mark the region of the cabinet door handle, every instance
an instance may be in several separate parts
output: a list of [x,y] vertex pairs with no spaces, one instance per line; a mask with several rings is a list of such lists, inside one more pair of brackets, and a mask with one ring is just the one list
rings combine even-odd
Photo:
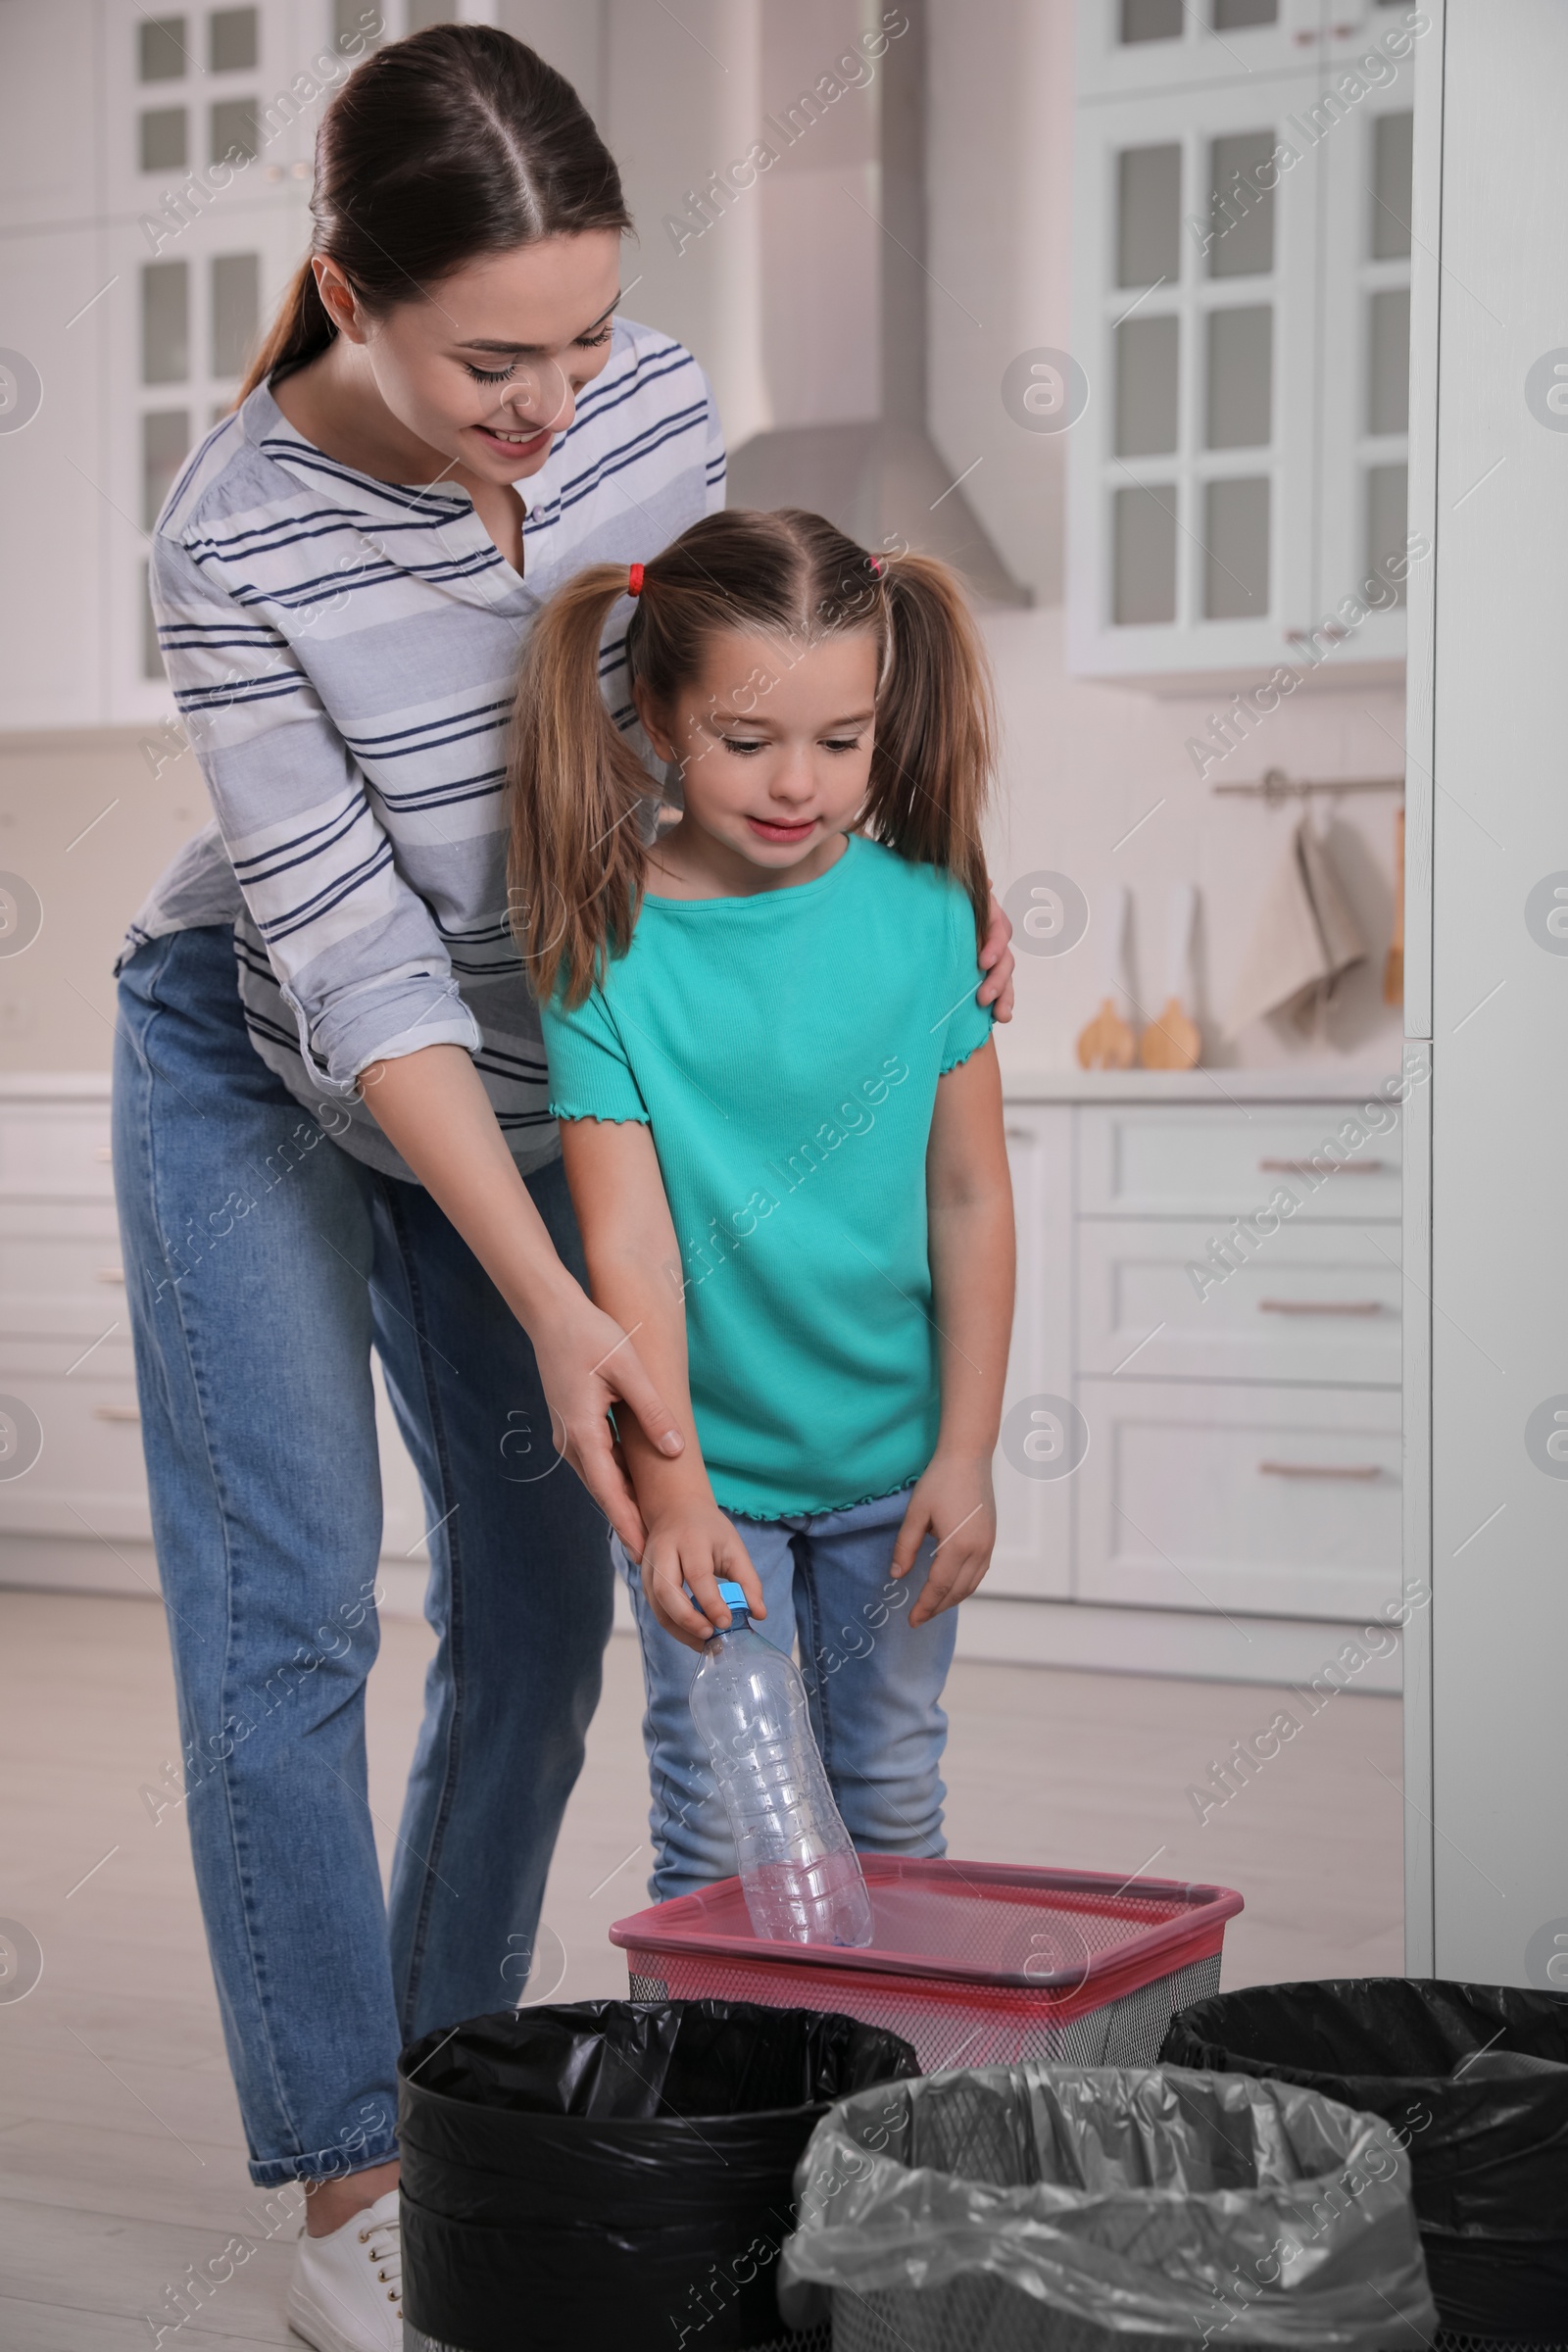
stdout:
[[122,1265],[109,1265],[97,1268],[95,1278],[101,1283],[115,1285],[123,1285],[125,1277]]
[[1381,1465],[1335,1465],[1293,1463],[1265,1460],[1258,1464],[1259,1474],[1290,1479],[1311,1479],[1366,1481],[1382,1476]]
[[1382,1302],[1377,1300],[1343,1301],[1326,1301],[1262,1299],[1257,1302],[1259,1312],[1289,1315],[1335,1315],[1367,1316],[1379,1314],[1382,1310]]
[[1384,1171],[1388,1163],[1381,1159],[1363,1159],[1318,1162],[1309,1159],[1296,1158],[1264,1157],[1258,1161],[1259,1172],[1311,1173],[1353,1173],[1370,1174]]
[[140,1423],[139,1407],[132,1405],[101,1403],[93,1407],[93,1418],[110,1423]]

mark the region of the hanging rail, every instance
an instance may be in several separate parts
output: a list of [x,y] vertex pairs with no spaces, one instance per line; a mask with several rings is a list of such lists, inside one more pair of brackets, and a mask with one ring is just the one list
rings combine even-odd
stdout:
[[1369,778],[1309,781],[1289,779],[1282,769],[1270,766],[1259,780],[1241,782],[1218,782],[1209,789],[1218,794],[1259,797],[1272,806],[1286,800],[1321,794],[1339,796],[1371,792],[1404,792],[1403,775]]

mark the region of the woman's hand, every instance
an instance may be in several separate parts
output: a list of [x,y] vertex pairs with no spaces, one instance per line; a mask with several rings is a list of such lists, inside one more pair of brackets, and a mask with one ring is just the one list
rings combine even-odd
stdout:
[[647,1534],[608,1414],[616,1403],[634,1416],[652,1446],[667,1459],[681,1455],[685,1440],[638,1356],[632,1339],[572,1283],[564,1286],[560,1302],[548,1315],[535,1319],[531,1334],[543,1388],[551,1411],[553,1443],[604,1512],[631,1558],[643,1554]]
[[742,1584],[750,1611],[756,1617],[766,1615],[760,1585],[742,1541],[715,1502],[696,1496],[654,1513],[640,1561],[643,1592],[662,1627],[688,1647],[700,1651],[712,1633],[728,1627],[731,1613],[716,1590],[719,1578]]
[[645,1528],[607,1417],[617,1401],[640,1426],[656,1457],[678,1458],[686,1445],[679,1423],[656,1388],[623,1328],[590,1301],[563,1262],[512,1155],[472,1062],[464,1048],[445,1043],[368,1067],[360,1074],[364,1100],[389,1139],[474,1253],[529,1335],[535,1351],[557,1445],[631,1553],[641,1553]]
[[936,1538],[936,1547],[923,1588],[906,1622],[917,1627],[967,1597],[978,1586],[990,1565],[996,1533],[996,1512],[989,1455],[964,1458],[944,1454],[940,1447],[911,1494],[893,1554],[892,1576],[903,1579],[913,1568],[919,1548],[928,1533]]
[[1011,1020],[1014,1007],[1013,977],[1015,962],[1010,947],[1012,924],[993,891],[991,902],[992,912],[989,930],[978,956],[979,964],[988,975],[978,991],[978,1002],[981,1006],[993,1005],[995,1021],[1003,1024]]

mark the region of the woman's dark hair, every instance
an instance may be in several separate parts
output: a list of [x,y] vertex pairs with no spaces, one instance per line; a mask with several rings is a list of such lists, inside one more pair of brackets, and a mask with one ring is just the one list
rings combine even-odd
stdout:
[[[317,138],[312,254],[335,260],[359,298],[373,312],[409,300],[473,259],[558,235],[629,228],[630,220],[614,163],[569,82],[531,50],[503,30],[477,24],[446,23],[382,48],[359,66],[325,110]],[[308,259],[299,269],[240,395],[242,399],[260,382],[304,367],[328,347],[335,333]]]
[[[672,709],[680,692],[701,675],[710,639],[728,631],[760,632],[789,652],[849,631],[870,634],[877,652],[875,725],[867,791],[857,825],[902,857],[942,869],[967,891],[980,939],[989,921],[989,884],[981,829],[996,759],[996,726],[987,655],[955,574],[935,559],[913,553],[874,558],[818,514],[726,510],[700,519],[644,565],[625,640],[628,670],[656,708]],[[531,982],[542,1000],[558,990],[577,1004],[601,976],[606,958],[628,948],[643,895],[647,858],[645,816],[661,798],[656,781],[612,719],[600,688],[600,651],[607,622],[632,582],[624,564],[589,565],[557,593],[536,619],[523,657],[511,743],[512,901]],[[772,680],[755,672],[747,687],[764,697]]]

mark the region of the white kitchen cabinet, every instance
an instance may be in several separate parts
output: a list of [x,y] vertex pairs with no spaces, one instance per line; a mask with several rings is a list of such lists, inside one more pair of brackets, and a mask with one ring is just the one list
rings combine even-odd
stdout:
[[[1071,1335],[1073,1115],[1068,1106],[1008,1106],[1006,1128],[1017,1238],[1017,1275],[1014,1321],[1005,1394],[1007,1404],[1037,1395],[1070,1396],[1072,1374]],[[1072,1480],[1019,1479],[998,1466],[998,1540],[986,1589],[993,1593],[1038,1598],[1068,1595],[1072,1588]]]
[[1216,1220],[1085,1218],[1077,1231],[1079,1367],[1087,1375],[1188,1379],[1397,1385],[1401,1364],[1401,1282],[1398,1225],[1283,1223],[1254,1243],[1240,1244],[1229,1227]]
[[[1052,1163],[1071,1162],[1071,1198],[1065,1214],[1060,1178],[1043,1200],[1018,1180],[1019,1322],[1008,1385],[1008,1406],[1028,1393],[1060,1417],[1061,1400],[1080,1415],[1085,1452],[1069,1475],[1033,1476],[1004,1438],[996,1468],[1002,1527],[1009,1531],[982,1601],[1031,1594],[1047,1604],[1032,1621],[1017,1609],[998,1609],[1007,1637],[977,1652],[985,1607],[970,1611],[965,1645],[971,1652],[1113,1666],[1133,1658],[1143,1671],[1179,1656],[1184,1671],[1255,1674],[1258,1680],[1315,1671],[1329,1625],[1347,1624],[1397,1595],[1400,1529],[1400,1112],[1375,1079],[1294,1101],[1279,1073],[1082,1073],[1012,1084],[1008,1133],[1051,1136]],[[1057,1555],[1040,1556],[1033,1575],[1020,1547],[1027,1497],[1042,1495],[1068,1533],[1070,1574],[1064,1592]],[[1204,1649],[1172,1620],[1207,1619],[1214,1640]],[[1300,1204],[1289,1217],[1268,1206],[1288,1193]]]
[[1398,1220],[1401,1139],[1396,1111],[1387,1102],[1376,1105],[1382,1133],[1349,1102],[1246,1105],[1215,1092],[1212,1101],[1113,1106],[1086,1103],[1078,1112],[1079,1209],[1084,1216],[1212,1217],[1223,1221],[1255,1214],[1283,1190],[1299,1200],[1291,1222],[1323,1218]]
[[[1222,1096],[1200,1074],[1077,1074],[1011,1090],[1005,1113],[1018,1240],[1018,1283],[1005,1409],[1083,1415],[1089,1449],[1069,1475],[1040,1475],[1004,1444],[997,1457],[998,1541],[992,1571],[959,1629],[968,1655],[1274,1679],[1315,1671],[1332,1624],[1348,1624],[1397,1592],[1399,1506],[1399,1128],[1368,1141],[1300,1213],[1245,1255],[1234,1250],[1234,1226],[1282,1181],[1271,1160],[1306,1161],[1354,1115],[1371,1085],[1308,1101],[1282,1099],[1278,1077],[1227,1071]],[[0,1579],[136,1591],[155,1580],[110,1165],[107,1081],[84,1077],[0,1080],[0,1396],[18,1396],[44,1426],[44,1451],[24,1477],[0,1480]],[[384,1508],[381,1575],[394,1607],[417,1607],[424,1572],[425,1504],[376,1378]],[[1230,1248],[1234,1267],[1199,1294],[1188,1267],[1214,1265],[1213,1242]]]
[[1079,95],[1106,96],[1175,89],[1295,69],[1303,74],[1315,73],[1326,11],[1322,0],[1087,0],[1078,13],[1078,75]]
[[[260,0],[252,7],[147,7],[134,0],[13,0],[0,11],[0,249],[8,293],[3,340],[41,380],[42,402],[28,423],[0,434],[0,536],[24,555],[0,582],[0,699],[8,727],[29,729],[164,722],[172,704],[149,622],[145,581],[151,522],[186,457],[230,405],[261,332],[309,244],[311,157],[323,97],[345,74],[331,72],[334,42],[350,61],[365,48],[364,21],[379,13],[342,0]],[[81,594],[83,566],[93,574],[94,594]]]
[[[155,1590],[156,1578],[125,1287],[111,1170],[109,1080],[85,1076],[0,1079],[0,1582],[122,1591]],[[423,1539],[428,1517],[414,1466],[399,1438],[377,1365],[374,1380],[383,1493],[382,1582],[401,1608],[416,1607],[427,1559]],[[13,1397],[42,1426],[42,1450],[21,1475],[9,1475],[7,1400]]]
[[1069,446],[1069,662],[1080,674],[1218,686],[1316,657],[1384,676],[1402,659],[1412,49],[1428,26],[1419,11],[1331,9],[1308,0],[1206,0],[1202,10],[1157,0],[1082,0],[1074,192],[1073,352],[1091,394]]
[[1094,1435],[1082,1474],[1077,1592],[1084,1599],[1134,1602],[1168,1609],[1346,1619],[1377,1610],[1398,1593],[1400,1546],[1400,1400],[1397,1386],[1361,1390],[1278,1385],[1082,1380],[1077,1396]]

